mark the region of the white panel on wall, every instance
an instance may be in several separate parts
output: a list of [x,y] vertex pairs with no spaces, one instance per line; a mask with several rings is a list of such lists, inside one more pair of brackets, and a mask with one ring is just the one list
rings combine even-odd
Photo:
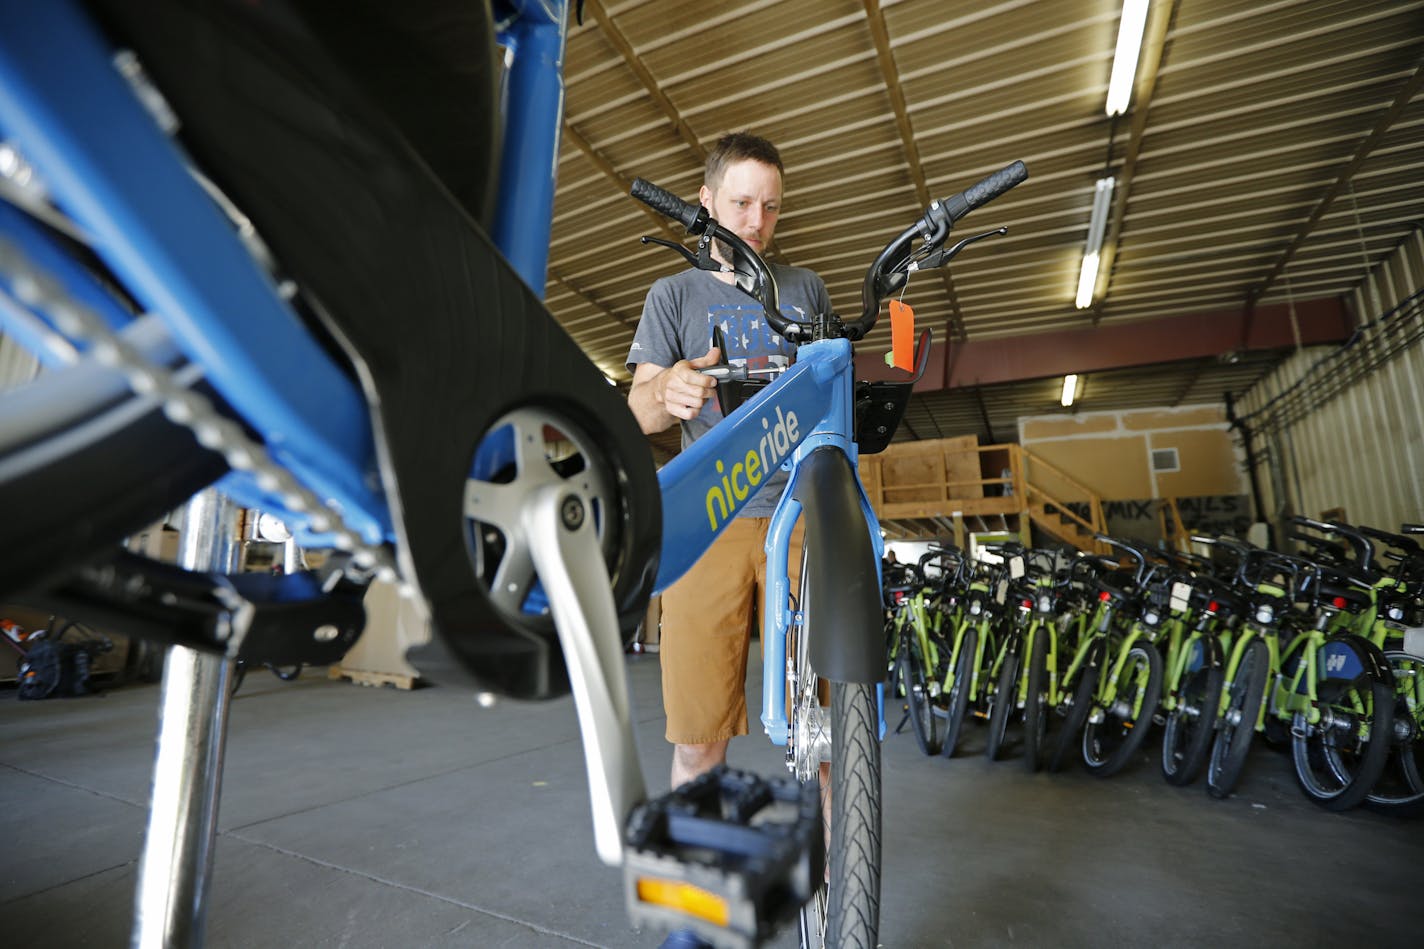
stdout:
[[[1313,515],[1342,507],[1350,520],[1390,530],[1407,521],[1424,521],[1424,294],[1424,231],[1417,229],[1352,295],[1352,303],[1367,325],[1407,301],[1406,309],[1386,323],[1388,333],[1374,326],[1358,344],[1362,355],[1380,356],[1392,349],[1400,350],[1338,395],[1316,405],[1302,417],[1291,419],[1278,432],[1265,423],[1256,440],[1258,472],[1268,519],[1288,506],[1293,512]],[[1296,353],[1238,401],[1238,415],[1251,424],[1251,416],[1302,380],[1305,387],[1321,387],[1323,373],[1309,371],[1331,348],[1313,348]]]

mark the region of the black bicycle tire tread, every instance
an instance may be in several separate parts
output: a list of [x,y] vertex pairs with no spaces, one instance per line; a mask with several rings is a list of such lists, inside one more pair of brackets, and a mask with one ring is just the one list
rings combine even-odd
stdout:
[[1364,802],[1382,773],[1389,757],[1390,741],[1376,742],[1372,736],[1390,734],[1394,708],[1394,696],[1387,683],[1376,679],[1368,679],[1372,697],[1372,707],[1380,709],[1371,725],[1372,737],[1359,768],[1351,781],[1343,788],[1331,795],[1323,796],[1316,794],[1301,775],[1301,755],[1307,756],[1311,732],[1305,732],[1307,737],[1301,737],[1300,729],[1293,729],[1292,746],[1292,761],[1298,782],[1309,799],[1332,812],[1341,812],[1349,810]]
[[830,859],[831,872],[825,946],[852,949],[873,949],[877,946],[880,903],[882,836],[881,766],[877,704],[872,686],[854,683],[832,683],[832,837]]
[[1184,714],[1181,700],[1168,717],[1163,736],[1162,770],[1165,781],[1175,786],[1185,786],[1194,782],[1202,770],[1210,753],[1213,735],[1213,722],[1208,719],[1219,706],[1221,690],[1224,685],[1224,671],[1219,665],[1205,666],[1188,676],[1189,685],[1199,674],[1205,677],[1205,685],[1199,705],[1203,712],[1203,717],[1198,718],[1195,728],[1184,743],[1186,747],[1182,760],[1175,769],[1170,769],[1167,763],[1172,752],[1173,736],[1180,726],[1180,719]]
[[[1140,641],[1131,646],[1128,655],[1139,652],[1147,657],[1149,676],[1141,711],[1131,731],[1101,765],[1095,765],[1087,760],[1086,750],[1089,739],[1089,730],[1085,728],[1083,745],[1085,765],[1090,774],[1100,777],[1110,777],[1118,773],[1131,761],[1150,733],[1152,717],[1159,703],[1163,675],[1161,655],[1150,642]],[[1141,727],[1138,723],[1146,721],[1146,725]]]
[[1100,645],[1089,646],[1091,651],[1079,673],[1079,677],[1073,688],[1073,706],[1066,718],[1060,731],[1047,767],[1050,772],[1059,772],[1074,757],[1069,752],[1077,748],[1076,736],[1081,731],[1091,709],[1092,700],[1101,671],[1098,656]]
[[[1410,739],[1394,746],[1386,762],[1385,771],[1395,768],[1401,772],[1400,779],[1408,789],[1404,793],[1391,795],[1388,789],[1381,791],[1378,782],[1366,798],[1365,806],[1376,812],[1398,818],[1411,818],[1424,815],[1424,778],[1416,757],[1413,762],[1413,775],[1409,774],[1403,758],[1418,755],[1419,730],[1416,726]],[[1404,660],[1419,663],[1424,661],[1414,655],[1401,650],[1388,650],[1385,655],[1387,661]],[[1408,710],[1402,698],[1396,698],[1395,715],[1407,714]]]
[[991,761],[997,760],[1002,749],[1012,711],[1018,676],[1018,655],[1016,651],[1011,650],[1005,657],[996,685],[993,705],[990,716],[988,740],[986,747],[986,757]]
[[[916,665],[923,665],[919,659],[917,647],[913,644],[908,644],[900,660],[903,666],[903,682],[906,693],[906,704],[916,741],[922,753],[927,756],[935,756],[939,751],[939,745],[936,739],[936,724],[927,690],[923,686],[925,676],[916,674]],[[918,701],[914,691],[917,680],[923,684]]]
[[[956,662],[955,676],[948,705],[948,715],[940,753],[948,759],[953,756],[968,713],[969,689],[972,673],[973,655],[977,647],[978,629],[970,628],[965,633],[961,641],[959,658]],[[957,685],[958,691],[953,690]]]
[[[1224,798],[1230,795],[1239,783],[1255,732],[1255,721],[1264,697],[1265,683],[1269,676],[1269,651],[1266,642],[1258,638],[1245,647],[1252,655],[1250,671],[1254,678],[1258,664],[1261,670],[1261,680],[1258,686],[1247,682],[1241,723],[1232,728],[1232,743],[1229,751],[1220,753],[1229,760],[1218,762],[1217,746],[1226,734],[1226,726],[1221,722],[1208,764],[1207,789],[1213,797]],[[1244,729],[1244,742],[1236,742],[1236,733]],[[1244,713],[1248,705],[1251,710],[1249,715]],[[1248,661],[1244,652],[1241,661]],[[1238,664],[1237,675],[1242,672]]]
[[1047,703],[1040,703],[1039,696],[1046,687],[1047,671],[1047,638],[1050,632],[1045,625],[1039,629],[1034,637],[1034,644],[1030,651],[1028,675],[1028,695],[1023,715],[1024,753],[1025,767],[1032,773],[1038,772],[1043,748],[1038,730],[1045,725],[1048,712]]

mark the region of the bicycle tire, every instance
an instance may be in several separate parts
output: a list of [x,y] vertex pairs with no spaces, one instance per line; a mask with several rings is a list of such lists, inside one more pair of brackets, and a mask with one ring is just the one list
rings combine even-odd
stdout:
[[1101,671],[1100,661],[1103,647],[1100,642],[1091,646],[1071,695],[1070,705],[1047,765],[1048,772],[1059,772],[1072,758],[1069,752],[1077,747],[1076,738],[1083,728],[1091,709]]
[[1390,752],[1395,698],[1388,682],[1366,674],[1352,680],[1326,680],[1319,691],[1320,705],[1327,710],[1336,707],[1347,695],[1368,696],[1369,739],[1362,742],[1352,741],[1358,735],[1355,729],[1333,728],[1326,724],[1309,725],[1303,712],[1295,713],[1292,730],[1292,760],[1298,783],[1309,799],[1330,811],[1339,812],[1354,808],[1365,800],[1383,771]]
[[968,711],[974,660],[978,639],[978,630],[971,628],[964,633],[947,696],[947,719],[940,753],[947,758],[953,757]]
[[881,767],[877,704],[873,685],[834,682],[832,686],[832,818],[827,920],[824,946],[851,949],[877,949],[881,882],[882,830]]
[[1047,677],[1047,637],[1049,633],[1046,628],[1040,628],[1034,637],[1034,642],[1030,652],[1027,680],[1027,699],[1023,713],[1024,755],[1025,765],[1030,773],[1038,772],[1045,743],[1048,714]]
[[928,757],[939,753],[940,747],[936,732],[937,726],[927,686],[923,663],[914,644],[905,643],[897,664],[913,733],[921,752]]
[[[1424,720],[1424,703],[1418,702],[1418,692],[1411,696],[1408,690],[1424,690],[1424,658],[1397,649],[1384,653],[1395,678],[1395,709],[1392,748],[1383,772],[1366,799],[1366,804],[1371,810],[1397,817],[1416,817],[1424,814]],[[1411,697],[1416,700],[1413,714],[1409,706]]]
[[[431,169],[472,171],[465,154],[426,155],[430,142],[452,147],[441,102],[424,118],[404,121],[389,115],[429,98],[429,87],[445,88],[443,73],[474,76],[472,57],[488,57],[492,81],[498,66],[487,4],[463,11],[458,23],[430,17],[422,3],[374,42],[359,25],[388,23],[401,12],[324,14],[341,21],[340,38],[275,4],[189,4],[173,0],[136,7],[105,0],[103,13],[116,40],[133,49],[181,122],[184,151],[247,217],[316,316],[314,335],[359,376],[382,447],[376,454],[399,564],[428,604],[433,636],[405,654],[424,674],[527,700],[566,695],[570,687],[553,617],[538,603],[532,536],[516,505],[492,503],[490,491],[469,492],[471,480],[527,489],[585,477],[625,646],[631,642],[655,580],[661,525],[656,475],[641,435],[595,368],[473,220],[483,184],[471,177],[464,204],[452,195],[459,184]],[[576,456],[555,458],[539,448],[547,425],[580,448]],[[387,300],[420,317],[402,322],[401,360],[390,359],[392,330]],[[410,62],[422,69],[402,94],[386,87]],[[351,75],[372,54],[383,58],[369,74]],[[490,41],[462,42],[465,25]],[[406,237],[412,233],[430,238],[417,250]]]
[[1226,712],[1218,719],[1207,771],[1207,790],[1213,797],[1224,798],[1230,795],[1239,782],[1251,744],[1269,673],[1269,651],[1266,643],[1258,637],[1248,644],[1231,682],[1225,686],[1229,696]]
[[1162,657],[1152,643],[1139,641],[1131,647],[1118,682],[1119,691],[1126,687],[1127,705],[1136,707],[1136,711],[1124,711],[1124,700],[1120,698],[1113,709],[1106,709],[1100,722],[1090,720],[1085,724],[1082,745],[1085,765],[1090,774],[1100,777],[1110,777],[1123,769],[1145,742],[1151,730],[1152,718],[1159,704],[1163,673]]
[[1018,678],[1019,658],[1017,651],[1011,647],[1002,664],[994,692],[989,722],[989,731],[986,748],[986,757],[991,761],[997,760],[1007,731],[1008,722],[1015,704],[1014,700]]
[[1164,779],[1173,786],[1186,786],[1194,781],[1207,761],[1214,734],[1215,711],[1220,707],[1220,697],[1224,682],[1224,670],[1218,665],[1205,664],[1190,674],[1179,692],[1177,704],[1167,716],[1163,735],[1161,768]]

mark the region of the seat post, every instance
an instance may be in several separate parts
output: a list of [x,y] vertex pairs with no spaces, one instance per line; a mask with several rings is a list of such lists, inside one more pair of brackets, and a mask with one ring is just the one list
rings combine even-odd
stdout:
[[[159,727],[148,824],[140,863],[131,944],[134,948],[199,946],[203,944],[223,765],[233,660],[175,645],[167,653],[162,682]],[[235,504],[211,488],[195,496],[184,509],[177,564],[189,570],[230,572],[236,569],[238,551]]]

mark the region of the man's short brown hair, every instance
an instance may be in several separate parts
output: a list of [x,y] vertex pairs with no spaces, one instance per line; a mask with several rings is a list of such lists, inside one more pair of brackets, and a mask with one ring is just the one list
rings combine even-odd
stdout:
[[725,168],[732,163],[749,159],[773,166],[784,176],[784,168],[778,149],[768,140],[747,131],[730,133],[720,138],[707,158],[704,176],[704,184],[714,191],[720,185]]

